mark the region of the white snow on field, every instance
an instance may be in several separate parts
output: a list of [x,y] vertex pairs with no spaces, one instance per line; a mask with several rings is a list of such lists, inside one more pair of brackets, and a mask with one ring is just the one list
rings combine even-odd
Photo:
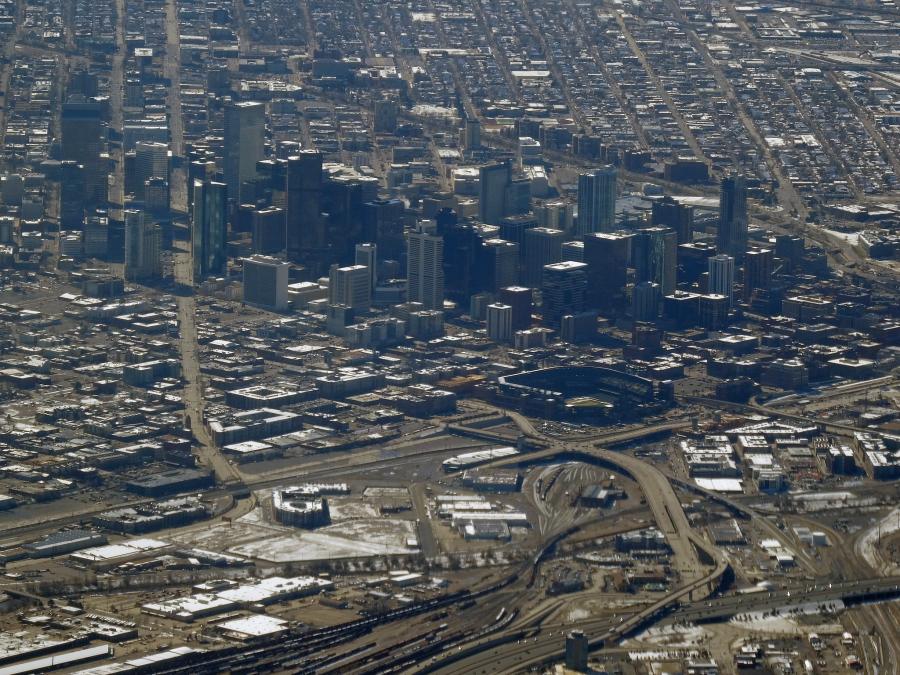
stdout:
[[229,550],[233,554],[266,560],[277,563],[382,555],[392,555],[416,552],[406,545],[407,539],[415,536],[415,524],[409,521],[385,519],[354,521],[321,528],[314,531],[297,531],[278,537],[264,539],[232,546]]
[[[804,624],[802,628],[797,621],[798,617],[805,615],[816,615],[826,612],[833,613],[841,611],[845,608],[843,601],[839,600],[835,600],[824,603],[806,603],[780,608],[771,613],[757,612],[742,614],[731,619],[729,623],[745,630],[772,633],[795,634],[799,632],[815,632],[815,627]],[[820,632],[825,633],[824,627]]]
[[665,661],[678,660],[686,658],[694,658],[700,655],[700,652],[696,650],[676,650],[668,651],[654,650],[652,651],[628,651],[628,657],[632,662]]
[[257,507],[234,521],[238,523],[249,524],[270,525],[276,528],[281,527],[278,523],[270,522],[266,520],[262,509]]
[[793,500],[801,505],[806,512],[812,512],[842,507],[847,508],[859,508],[874,505],[877,501],[875,497],[858,497],[849,491],[836,491],[835,492],[805,493],[792,495]]
[[374,504],[366,502],[340,502],[329,500],[329,508],[332,521],[337,522],[348,520],[371,518],[378,518],[380,514],[378,509]]
[[567,611],[565,622],[570,623],[589,618],[592,614],[586,609],[579,608],[575,608]]
[[879,522],[874,523],[863,535],[858,538],[855,547],[857,555],[862,558],[874,569],[886,575],[896,572],[897,565],[891,562],[887,562],[883,559],[878,550],[879,539],[900,530],[900,505],[894,509]]
[[194,547],[200,546],[209,550],[279,563],[327,559],[417,553],[418,549],[407,546],[407,540],[417,538],[415,521],[383,518],[376,507],[367,502],[338,498],[329,499],[332,519],[332,525],[309,531],[272,522],[263,507],[258,507],[231,523],[214,523],[204,527],[174,533],[170,540],[177,543]]
[[850,245],[854,246],[858,245],[859,237],[859,232],[844,232],[822,228],[824,232],[838,239],[841,239],[849,243]]
[[374,499],[387,497],[398,498],[409,498],[409,492],[406,487],[379,487],[381,486],[370,487],[372,486],[364,488],[363,495],[366,499]]
[[701,641],[709,636],[708,631],[695,624],[673,624],[656,627],[652,627],[636,635],[633,640],[668,647],[689,647],[699,645]]

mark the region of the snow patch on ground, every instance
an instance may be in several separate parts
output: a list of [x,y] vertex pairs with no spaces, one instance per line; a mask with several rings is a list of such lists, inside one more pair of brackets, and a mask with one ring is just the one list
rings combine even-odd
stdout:
[[710,635],[707,630],[695,624],[674,624],[650,628],[635,636],[633,640],[668,647],[690,647],[699,644]]
[[861,557],[874,569],[886,575],[897,572],[897,565],[891,562],[885,562],[878,550],[879,539],[900,530],[900,505],[894,509],[880,521],[874,524],[858,538],[855,547],[857,555]]
[[227,550],[236,555],[261,559],[276,563],[385,555],[394,555],[414,553],[418,550],[406,546],[407,539],[415,536],[415,524],[409,521],[385,519],[353,521],[325,527],[312,531],[298,531],[278,537],[262,539],[233,546]]
[[664,651],[660,650],[653,650],[651,651],[628,651],[629,661],[636,662],[664,661],[679,660],[686,658],[695,658],[700,656],[699,650],[691,650],[687,651],[681,650]]
[[216,523],[206,527],[174,534],[170,539],[179,544],[279,563],[373,556],[383,556],[418,553],[418,548],[407,547],[407,540],[417,538],[415,521],[382,518],[376,507],[364,502],[335,499],[330,505],[333,524],[314,530],[305,530],[269,521],[264,508],[259,507],[230,523]]
[[586,619],[591,616],[591,612],[585,609],[575,608],[568,611],[566,615],[565,622],[570,623],[577,621]]
[[[797,620],[800,616],[839,612],[846,608],[842,600],[834,600],[823,603],[805,603],[787,607],[783,607],[768,613],[762,612],[756,612],[739,615],[731,619],[728,623],[744,630],[771,633],[791,634],[816,632],[815,627],[807,625],[801,626]],[[821,632],[825,632],[824,628]]]
[[845,232],[823,228],[822,228],[824,232],[835,238],[843,240],[854,246],[858,245],[859,239],[859,232]]
[[332,521],[337,522],[349,520],[378,518],[380,514],[378,509],[373,503],[353,501],[347,502],[334,499],[329,499],[329,508]]

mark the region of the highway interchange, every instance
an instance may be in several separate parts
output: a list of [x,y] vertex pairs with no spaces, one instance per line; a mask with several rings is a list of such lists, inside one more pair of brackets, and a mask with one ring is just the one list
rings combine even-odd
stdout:
[[[597,435],[572,443],[539,432],[528,419],[512,411],[496,409],[492,412],[509,418],[532,449],[523,456],[494,462],[494,466],[532,465],[560,457],[573,458],[613,468],[638,482],[649,510],[672,550],[672,565],[681,583],[662,596],[628,610],[580,620],[574,624],[558,622],[558,611],[563,601],[532,604],[533,584],[547,555],[552,554],[558,544],[579,530],[578,524],[562,531],[548,531],[535,557],[504,579],[440,601],[409,607],[403,612],[315,632],[290,643],[271,647],[259,646],[242,657],[249,664],[269,663],[273,669],[304,665],[298,672],[345,673],[374,673],[395,672],[448,674],[518,672],[551,664],[562,657],[565,633],[574,627],[586,631],[593,649],[614,647],[621,640],[657,623],[722,621],[734,616],[778,610],[785,612],[798,605],[876,601],[896,597],[900,591],[900,577],[870,578],[863,563],[848,567],[858,578],[843,581],[815,580],[778,589],[720,595],[720,589],[730,583],[731,571],[727,559],[689,524],[676,489],[688,489],[729,508],[737,516],[750,521],[775,538],[784,539],[784,533],[750,507],[675,479],[651,464],[624,453],[597,447],[648,437],[678,428],[679,424],[668,423],[649,428]],[[416,619],[443,607],[453,615],[451,627],[436,632],[433,621]],[[406,460],[402,457],[354,465],[354,469],[389,466]],[[309,467],[308,479],[328,475],[337,468],[326,461],[320,468]],[[212,672],[216,661],[194,666],[195,672]],[[468,431],[463,423],[446,430],[463,436]],[[485,441],[494,432],[468,429]],[[248,487],[260,487],[269,483],[250,481]],[[318,646],[318,657],[312,658],[311,644]],[[511,440],[503,433],[497,434],[495,441]],[[391,627],[395,622],[408,628],[398,631]]]
[[[668,474],[657,466],[606,446],[641,441],[685,427],[686,422],[668,421],[638,429],[615,430],[567,442],[539,431],[524,415],[479,404],[488,413],[509,419],[516,427],[526,450],[523,455],[493,462],[492,466],[532,466],[560,459],[604,466],[633,479],[640,487],[648,510],[672,550],[671,564],[680,581],[665,594],[630,609],[580,620],[575,625],[558,621],[560,603],[533,603],[533,583],[547,554],[552,554],[557,544],[576,534],[584,523],[542,533],[543,543],[533,558],[503,580],[434,602],[424,603],[393,614],[299,636],[295,642],[270,647],[255,645],[252,658],[241,649],[231,649],[192,667],[195,672],[214,672],[219,659],[243,657],[248,664],[270,663],[272,667],[306,664],[310,672],[375,673],[381,672],[446,673],[514,672],[551,663],[561,657],[566,631],[576,626],[586,632],[594,649],[607,648],[649,626],[676,621],[702,622],[724,620],[731,616],[788,607],[799,603],[826,603],[837,599],[852,602],[896,596],[900,579],[891,576],[872,580],[870,570],[845,550],[838,548],[847,581],[810,581],[804,586],[718,596],[719,589],[731,582],[731,569],[726,558],[690,525],[677,490],[687,490],[728,509],[775,539],[784,540],[784,532],[743,502],[708,492]],[[305,481],[402,466],[413,458],[449,456],[476,441],[514,442],[516,436],[505,430],[473,429],[461,421],[441,427],[455,443],[437,442],[432,437],[408,438],[394,445],[396,452],[366,451],[349,466],[344,457],[311,458],[300,473]],[[236,494],[232,515],[245,511],[246,492],[283,484],[284,477],[243,475],[241,483],[223,491]],[[430,624],[415,619],[442,608],[453,613],[453,625],[436,637]],[[47,530],[72,521],[70,516],[25,528],[16,535]],[[310,661],[313,644],[332,656],[324,662]],[[223,457],[219,470],[234,471]],[[408,628],[400,633],[391,627],[398,623]],[[882,619],[883,630],[890,630],[888,619]],[[437,546],[432,539],[426,548]]]

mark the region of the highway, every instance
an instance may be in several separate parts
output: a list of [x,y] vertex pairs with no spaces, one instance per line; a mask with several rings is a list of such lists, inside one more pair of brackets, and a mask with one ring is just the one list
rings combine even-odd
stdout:
[[[200,371],[199,350],[196,329],[196,302],[193,292],[177,295],[179,322],[179,333],[182,362],[182,376],[185,381],[183,392],[183,400],[187,417],[190,421],[192,432],[198,444],[198,458],[202,464],[214,472],[217,482],[225,485],[242,483],[242,478],[221,452],[207,432],[203,418],[203,383]],[[193,287],[191,256],[189,252],[180,251],[175,254],[175,271],[176,281],[188,289]]]
[[[598,435],[589,440],[572,443],[566,443],[538,432],[526,417],[514,411],[503,410],[516,424],[527,437],[537,439],[551,446],[548,450],[526,456],[529,464],[544,457],[553,457],[563,453],[581,453],[588,459],[598,459],[609,465],[615,466],[638,482],[658,527],[664,535],[673,552],[673,562],[681,580],[691,582],[703,576],[702,566],[695,547],[705,550],[710,560],[717,560],[718,552],[695,533],[690,526],[679,499],[675,493],[668,477],[652,465],[627,455],[597,448],[600,443],[610,444],[647,437],[660,432],[686,427],[688,422],[670,422],[635,430]],[[507,464],[521,461],[520,456],[505,460]]]
[[[684,600],[707,597],[719,587],[728,565],[718,550],[693,531],[667,476],[651,465],[635,458],[595,447],[596,439],[567,443],[540,433],[526,417],[513,411],[496,409],[511,418],[526,437],[551,445],[551,449],[509,459],[496,464],[509,464],[524,461],[530,463],[562,454],[579,454],[589,460],[597,460],[614,467],[638,482],[656,522],[673,551],[672,557],[681,585],[672,592],[628,617],[621,617],[619,623],[601,620],[589,634],[592,646],[596,648],[627,635],[662,616],[676,607]],[[502,672],[543,665],[559,656],[564,637],[547,631],[530,638],[533,642],[520,643],[525,637],[518,632],[502,636],[489,635],[451,646],[449,650],[424,663],[420,660],[404,672],[417,673],[457,673]],[[713,564],[712,570],[705,571],[697,551],[702,551],[706,559]],[[656,433],[664,429],[644,428],[644,436]],[[661,426],[669,429],[678,427],[677,422]],[[606,439],[615,438],[618,434],[609,434]],[[585,628],[586,622],[579,622],[579,627]]]
[[825,603],[837,600],[848,602],[857,602],[897,596],[900,592],[900,577],[894,576],[839,582],[812,581],[804,585],[796,585],[786,590],[767,592],[763,591],[725,596],[698,603],[679,609],[670,615],[670,620],[690,622],[708,622],[726,619],[740,614],[793,607],[801,605]]
[[[635,632],[621,628],[634,622],[635,617],[648,614],[649,607],[627,617],[580,620],[571,624],[544,624],[538,628],[519,625],[486,636],[457,650],[452,642],[440,655],[404,670],[405,673],[438,673],[447,674],[515,672],[538,666],[545,666],[563,657],[566,632],[577,627],[595,638],[591,639],[592,648],[597,648],[606,641]],[[798,585],[776,592],[747,593],[684,604],[667,613],[657,612],[658,622],[667,623],[685,621],[706,622],[723,620],[741,614],[792,608],[801,603],[825,603],[838,600],[849,602],[896,597],[900,592],[900,577],[861,580],[836,584],[825,583]],[[652,623],[645,620],[643,628]]]
[[667,477],[654,467],[644,462],[629,456],[608,451],[590,448],[589,452],[610,463],[618,466],[640,484],[641,489],[652,512],[658,528],[662,531],[673,552],[673,564],[681,580],[690,582],[702,577],[702,567],[695,546],[706,550],[712,560],[720,556],[711,546],[700,540],[691,527],[684,512],[680,501]]
[[[592,648],[599,648],[660,620],[712,621],[740,614],[792,606],[801,602],[821,603],[838,599],[852,601],[898,595],[900,578],[890,578],[834,583],[823,582],[781,591],[735,595],[690,603],[701,594],[708,595],[728,568],[718,551],[691,529],[672,487],[671,479],[655,468],[635,458],[594,447],[591,443],[565,444],[556,444],[549,450],[527,456],[529,461],[559,453],[578,454],[616,466],[639,482],[658,525],[672,547],[676,566],[687,583],[661,599],[628,617],[620,617],[617,623],[606,618],[578,622],[578,627],[588,632]],[[564,647],[564,626],[556,632],[545,626],[543,631],[527,631],[521,628],[498,635],[488,635],[475,640],[452,645],[451,649],[403,672],[412,673],[474,673],[512,672],[536,666],[543,666],[561,657]],[[527,437],[547,440],[525,417],[505,410]],[[767,531],[777,528],[747,507],[725,500],[732,509],[764,525]],[[702,576],[695,546],[717,562],[714,570]],[[503,463],[510,464],[522,458],[513,458]],[[706,496],[722,498],[712,493]]]
[[822,428],[826,431],[840,435],[849,436],[856,432],[865,430],[855,426],[832,422],[827,422],[820,419],[792,413],[784,412],[778,409],[768,407],[758,404],[744,404],[700,397],[686,396],[681,398],[682,402],[704,405],[709,408],[732,411],[742,414],[760,414]]

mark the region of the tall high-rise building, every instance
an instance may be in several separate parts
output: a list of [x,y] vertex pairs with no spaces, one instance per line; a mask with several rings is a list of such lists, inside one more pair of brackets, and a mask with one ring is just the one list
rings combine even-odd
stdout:
[[252,246],[254,253],[265,254],[277,253],[285,249],[285,215],[283,209],[274,207],[264,209],[254,209],[251,216],[251,226]]
[[487,335],[489,338],[498,342],[506,342],[511,340],[513,335],[512,321],[513,313],[513,307],[500,303],[494,303],[487,306],[486,313]]
[[515,243],[496,238],[483,240],[481,249],[483,289],[479,289],[496,293],[502,288],[510,286],[516,283],[518,279],[519,247]]
[[777,258],[781,259],[783,265],[786,271],[792,270],[794,266],[798,265],[801,261],[806,250],[804,238],[801,236],[789,234],[776,235],[774,253]]
[[83,229],[85,215],[84,210],[85,205],[84,192],[84,171],[82,166],[76,162],[71,160],[60,162],[59,171],[59,192],[58,209],[59,229],[64,230],[78,230]]
[[199,283],[211,275],[223,275],[227,269],[227,185],[216,181],[198,181],[194,182],[193,193],[194,197],[191,230],[191,245],[194,283]]
[[84,189],[84,201],[87,206],[105,205],[108,197],[108,173],[105,166],[105,158],[101,157],[104,149],[104,126],[100,104],[96,102],[69,101],[63,105],[61,116],[61,155],[63,160],[75,161],[83,167]]
[[465,151],[470,152],[481,148],[481,128],[480,121],[475,117],[467,117],[464,122],[463,127],[460,131],[460,143]]
[[367,267],[369,271],[370,285],[373,294],[377,283],[377,245],[373,243],[358,243],[355,247],[355,264]]
[[481,221],[488,224],[499,224],[502,218],[507,215],[506,202],[508,188],[512,181],[511,166],[508,161],[484,166],[479,169],[479,216]]
[[361,241],[371,241],[363,231],[363,204],[377,198],[378,181],[372,177],[363,175],[349,167],[326,170],[323,188],[323,212],[327,213],[325,228],[326,259],[330,263],[348,264],[354,260],[354,244]]
[[742,175],[733,174],[724,178],[721,183],[720,192],[720,209],[716,242],[717,248],[717,253],[730,255],[737,261],[742,261],[747,248],[748,236],[748,223],[746,181]]
[[276,258],[260,255],[253,255],[247,258],[242,259],[243,275],[243,299],[245,303],[276,311],[284,311],[288,305],[288,299],[289,263]]
[[593,232],[609,232],[615,230],[615,212],[617,171],[615,167],[608,165],[598,169],[593,172],[581,174],[578,180],[578,212],[576,233],[581,235]]
[[733,257],[723,254],[719,254],[708,259],[708,292],[714,294],[726,296],[730,307],[733,303],[733,289],[735,278],[735,262]]
[[659,284],[649,281],[642,281],[634,285],[632,292],[632,316],[635,321],[654,321],[658,318],[660,303],[662,298]]
[[[500,238],[517,244],[521,247],[524,242],[525,231],[531,228],[536,227],[540,224],[534,215],[526,214],[519,214],[504,217],[499,224],[499,234]],[[547,227],[553,227],[549,225],[544,225]],[[564,229],[562,228],[553,228],[556,229]]]
[[543,282],[544,267],[549,264],[559,262],[561,258],[562,245],[565,239],[565,233],[561,230],[539,227],[527,229],[524,234],[523,257],[523,281],[528,285],[534,288],[539,287]]
[[531,324],[531,320],[533,307],[533,289],[521,286],[511,286],[500,290],[498,298],[501,303],[512,307],[512,329],[515,331],[529,328]]
[[83,231],[83,245],[84,255],[89,258],[107,258],[109,251],[109,221],[107,217],[96,215],[86,219]]
[[347,306],[354,310],[366,310],[372,305],[372,291],[370,269],[364,265],[356,265],[341,267],[335,264],[331,267],[329,275],[329,304]]
[[220,180],[220,176],[217,176],[217,170],[215,162],[207,159],[191,161],[188,166],[187,187],[187,201],[188,205],[194,204],[193,191],[195,181]]
[[680,245],[677,252],[679,268],[679,277],[681,281],[690,284],[700,281],[702,276],[708,272],[708,259],[716,254],[714,244],[704,241],[698,241]]
[[581,262],[584,262],[584,242],[579,240],[564,242],[561,251],[561,260],[573,260]]
[[663,227],[648,227],[640,230],[636,233],[632,243],[632,255],[637,281],[649,281],[659,285],[663,296],[670,294],[675,290],[677,262],[677,235],[673,230]]
[[85,98],[89,98],[96,97],[99,92],[99,77],[97,73],[81,67],[70,74],[67,92],[67,96],[79,95]]
[[375,101],[373,126],[376,133],[393,133],[396,131],[398,118],[398,103],[392,96],[391,98],[379,99]]
[[144,182],[144,196],[145,208],[156,216],[168,218],[170,214],[170,198],[169,181],[161,177],[152,177]]
[[404,224],[404,203],[398,199],[379,199],[362,204],[362,209],[364,238],[377,244],[379,259],[400,261],[405,253]]
[[264,158],[265,138],[265,104],[260,102],[246,101],[228,102],[224,112],[224,175],[229,198],[237,204],[242,203],[242,183],[256,179],[256,163]]
[[583,672],[588,669],[589,643],[587,637],[583,631],[579,630],[574,630],[566,635],[565,648],[565,665],[567,669],[579,672]]
[[750,301],[755,290],[767,290],[771,287],[774,264],[774,252],[770,249],[754,248],[747,252],[744,260],[743,293],[744,299]]
[[148,180],[155,178],[163,179],[169,183],[169,149],[168,144],[148,141],[138,141],[135,145],[134,169],[135,199],[141,201],[146,201],[145,187]]
[[713,294],[699,296],[698,315],[699,324],[708,330],[720,330],[726,326],[728,322],[728,303],[727,298],[721,295]]
[[527,177],[518,177],[510,180],[506,190],[504,206],[505,216],[528,213],[531,209],[531,180]]
[[549,201],[536,205],[533,210],[536,218],[540,226],[563,230],[568,233],[573,232],[574,214],[574,208],[572,204],[560,199]]
[[408,234],[407,253],[407,297],[410,302],[421,302],[426,309],[442,309],[444,295],[443,238],[436,234],[434,221],[424,221],[419,223],[416,230]]
[[631,245],[634,235],[629,233],[597,233],[584,235],[584,262],[588,265],[589,289],[588,306],[606,311],[623,308],[628,267],[631,257]]
[[21,174],[15,173],[11,173],[2,177],[2,187],[0,187],[0,192],[4,204],[9,205],[21,205],[24,194],[24,180]]
[[694,210],[692,206],[680,203],[670,196],[666,196],[661,199],[652,203],[651,222],[652,226],[664,226],[672,229],[677,233],[678,245],[691,242],[693,238]]
[[162,275],[161,247],[162,232],[159,224],[149,221],[142,212],[135,210],[126,210],[125,215],[125,278],[131,280],[156,279]]
[[485,245],[481,232],[474,224],[457,222],[454,211],[442,211],[438,213],[436,233],[443,238],[443,256],[445,291],[447,297],[464,305],[468,304],[472,296],[488,289],[489,272],[493,272],[493,262],[490,270],[486,269]]
[[308,263],[312,257],[322,253],[326,245],[324,221],[322,217],[322,192],[323,188],[322,167],[322,155],[319,151],[308,150],[287,159],[287,186],[285,220],[286,246],[288,257],[293,260],[302,260]]
[[574,261],[564,261],[546,265],[544,269],[542,288],[542,314],[545,325],[558,328],[564,315],[575,315],[584,311],[588,283],[587,272],[587,264]]

